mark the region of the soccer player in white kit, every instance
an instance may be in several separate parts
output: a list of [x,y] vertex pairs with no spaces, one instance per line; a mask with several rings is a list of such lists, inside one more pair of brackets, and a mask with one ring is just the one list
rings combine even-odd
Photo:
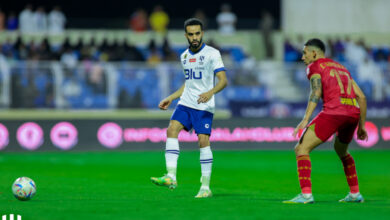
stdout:
[[[204,34],[202,21],[193,17],[184,22],[185,36],[189,43],[189,48],[181,54],[181,63],[183,68],[186,81],[178,90],[163,100],[159,104],[159,109],[167,110],[172,101],[180,97],[180,100],[171,118],[167,132],[167,136],[165,156],[166,162],[167,174],[161,177],[152,177],[151,181],[157,185],[162,186],[166,186],[174,190],[177,186],[176,176],[177,162],[179,154],[179,145],[178,138],[179,132],[183,129],[189,131],[193,128],[198,136],[198,140],[200,149],[201,177],[201,187],[198,193],[195,197],[200,198],[212,197],[212,193],[209,187],[212,167],[213,157],[209,139],[211,132],[212,122],[215,109],[215,104],[214,95],[226,87],[227,83],[225,69],[220,52],[216,49],[207,45],[201,41]],[[218,77],[218,82],[215,86],[215,77]]]

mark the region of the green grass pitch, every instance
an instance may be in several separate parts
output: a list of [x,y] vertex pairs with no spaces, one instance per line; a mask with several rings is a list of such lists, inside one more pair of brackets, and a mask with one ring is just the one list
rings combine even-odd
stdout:
[[[361,191],[367,201],[362,204],[344,204],[336,202],[347,194],[348,189],[341,163],[333,151],[314,151],[311,156],[313,168],[312,175],[315,204],[282,204],[281,200],[292,199],[299,191],[295,157],[293,151],[222,151],[214,150],[214,162],[211,188],[215,196],[207,199],[195,199],[194,197],[200,186],[200,175],[199,152],[183,150],[179,158],[178,171],[178,188],[173,191],[153,185],[150,181],[150,176],[161,176],[165,171],[164,152],[71,152],[49,153],[0,153],[0,215],[13,213],[21,215],[23,220],[100,219],[118,220],[123,219],[333,219],[390,219],[390,151],[351,151],[357,165]],[[11,192],[11,184],[18,176],[28,176],[35,180],[37,187],[37,195],[31,200],[26,202],[16,201]]]

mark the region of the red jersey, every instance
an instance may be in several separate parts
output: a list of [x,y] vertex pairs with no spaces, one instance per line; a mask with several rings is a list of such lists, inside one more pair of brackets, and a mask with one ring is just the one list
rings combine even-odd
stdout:
[[351,75],[347,69],[342,65],[328,58],[321,58],[308,65],[306,70],[307,76],[309,80],[313,74],[317,74],[321,75],[322,91],[323,107],[322,112],[326,114],[337,115],[344,115],[354,117],[360,117],[360,109],[357,103],[356,99],[356,95],[353,88],[352,83],[352,79]]

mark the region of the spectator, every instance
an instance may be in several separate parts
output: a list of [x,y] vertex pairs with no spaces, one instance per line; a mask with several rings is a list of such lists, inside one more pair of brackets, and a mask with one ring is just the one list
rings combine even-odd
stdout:
[[6,63],[6,56],[5,58],[3,51],[1,43],[0,46],[0,64]]
[[76,51],[80,52],[84,46],[84,43],[82,38],[80,36],[79,39],[78,39],[76,44],[72,46],[72,49]]
[[[273,58],[273,49],[272,36],[272,32],[274,24],[274,18],[270,12],[264,10],[262,13],[260,22],[260,26],[263,39],[263,41],[265,48],[265,53],[266,58]],[[302,46],[300,47],[303,47],[303,43]]]
[[161,62],[161,55],[158,50],[156,43],[154,39],[152,39],[149,44],[148,48],[149,50],[149,54],[147,59],[147,63],[150,65],[155,65]]
[[[56,44],[52,47],[55,54],[57,58],[57,60],[61,60],[61,57],[63,53],[69,49],[69,50],[73,52],[73,48],[70,42],[70,41],[69,37],[66,37],[63,42]],[[75,54],[76,56],[78,55],[76,54]]]
[[65,47],[63,52],[60,58],[61,63],[63,63],[64,64],[66,68],[70,69],[75,68],[78,62],[78,59],[76,54],[72,51],[71,47]]
[[297,51],[296,47],[292,44],[289,38],[286,38],[284,42],[284,61],[291,62],[296,62],[300,60],[301,56],[301,55],[299,51]]
[[32,33],[35,29],[35,25],[33,17],[32,6],[33,5],[28,4],[25,8],[19,15],[20,29],[21,33]]
[[130,44],[130,42],[125,40],[124,45],[125,52],[124,55],[124,60],[132,61],[136,61],[141,62],[145,61],[145,59],[141,52],[133,45]]
[[4,55],[9,59],[13,59],[15,58],[14,54],[14,50],[13,45],[10,38],[7,38],[5,42],[3,42],[2,46],[1,44],[1,48],[3,55]]
[[33,15],[33,20],[35,24],[35,29],[34,31],[38,33],[46,33],[48,29],[48,25],[47,16],[44,7],[41,6],[37,8],[37,9]]
[[110,50],[111,47],[110,46],[107,38],[105,38],[101,44],[98,49],[100,52],[100,60],[105,60],[105,61],[109,60]]
[[15,42],[13,46],[14,49],[16,53],[16,58],[20,60],[27,60],[29,55],[29,52],[27,47],[22,40],[20,36],[19,35]]
[[339,37],[334,41],[333,48],[334,48],[333,52],[334,56],[337,61],[341,62],[345,61],[345,42],[343,42]]
[[37,40],[39,39],[34,39],[29,42],[27,47],[29,52],[28,51],[29,56],[28,59],[31,60],[39,60],[38,48],[37,45],[38,45]]
[[368,55],[363,41],[361,40],[356,43],[350,40],[348,36],[346,39],[345,55],[347,60],[356,65],[362,62],[364,62],[365,57]]
[[202,21],[203,23],[203,28],[204,30],[207,29],[208,23],[208,19],[206,15],[202,9],[197,9],[194,15],[194,18],[196,18]]
[[47,61],[51,60],[52,58],[51,48],[49,42],[47,38],[44,38],[42,42],[38,45],[37,49],[37,53],[39,57],[40,60]]
[[333,42],[331,38],[328,38],[326,44],[326,54],[325,54],[326,56],[331,58],[333,59],[335,58],[334,47],[335,47]]
[[114,42],[111,49],[110,50],[109,57],[109,61],[121,61],[124,57],[124,53],[123,40],[118,38],[117,37],[114,41]]
[[97,64],[94,64],[88,74],[87,82],[90,87],[91,85],[92,90],[94,94],[105,94],[106,92],[106,77],[104,73],[104,69],[101,65]]
[[131,30],[135,31],[136,32],[142,32],[146,31],[148,27],[148,23],[147,14],[145,10],[141,8],[139,8],[131,15],[129,25]]
[[224,35],[231,35],[235,33],[235,27],[237,20],[237,19],[236,15],[232,12],[231,11],[231,6],[228,4],[223,4],[221,7],[221,11],[217,16],[217,21],[219,28],[219,32]]
[[367,98],[372,98],[376,101],[382,101],[383,99],[383,95],[384,87],[383,80],[384,78],[380,69],[367,55],[364,59],[364,61],[358,64],[358,80],[363,83],[362,87],[364,90],[365,86],[364,82],[368,82],[369,90],[373,92],[367,92],[367,96],[371,95],[372,96]]
[[55,6],[49,14],[48,17],[49,29],[49,33],[54,34],[62,34],[64,31],[66,22],[66,18],[64,14],[61,10],[61,7],[59,6]]
[[36,100],[39,95],[39,91],[34,82],[34,79],[31,73],[27,75],[27,86],[24,86],[21,91],[23,91],[21,97],[23,101],[22,104],[23,108],[32,108],[37,107],[36,104]]
[[[97,58],[96,54],[97,56],[98,47],[96,46],[95,39],[92,37],[89,41],[88,43],[84,44],[80,51],[81,59],[82,60],[96,60]],[[102,51],[103,53],[103,50],[99,50]],[[106,38],[105,41],[106,43]]]
[[177,61],[177,57],[175,53],[171,48],[169,41],[167,37],[165,37],[163,42],[162,49],[163,57],[164,61]]
[[208,45],[215,48],[216,49],[221,51],[222,50],[219,45],[218,46],[213,38],[210,38],[207,43],[207,45]]
[[9,31],[14,31],[18,29],[18,20],[15,13],[12,11],[11,11],[7,19],[7,21],[6,26]]
[[0,7],[0,32],[4,30],[5,28],[6,17],[5,14],[1,9]]
[[158,5],[154,7],[154,9],[150,16],[149,20],[152,30],[158,33],[162,33],[165,34],[167,30],[168,25],[170,20],[168,14],[163,10],[162,6]]
[[64,81],[63,90],[62,89],[64,97],[79,97],[82,93],[82,86],[80,80],[77,80],[77,78],[73,76],[69,79]]

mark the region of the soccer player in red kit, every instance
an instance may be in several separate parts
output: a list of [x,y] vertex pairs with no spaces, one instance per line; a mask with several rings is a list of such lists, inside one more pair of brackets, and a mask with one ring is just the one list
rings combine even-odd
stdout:
[[[311,39],[305,43],[303,51],[302,60],[307,66],[306,72],[311,85],[311,92],[305,114],[303,119],[295,129],[293,135],[296,136],[299,131],[305,129],[299,141],[295,147],[295,152],[297,161],[299,181],[302,193],[290,200],[283,203],[313,203],[314,199],[312,195],[311,182],[311,164],[309,153],[316,147],[325,141],[335,133],[337,134],[334,145],[335,150],[343,164],[345,173],[350,190],[349,194],[338,202],[363,202],[364,200],[360,193],[354,160],[347,150],[357,126],[357,139],[364,140],[368,139],[365,127],[366,111],[367,107],[365,96],[359,87],[352,78],[348,70],[342,65],[324,56],[325,50],[324,43],[318,39]],[[323,100],[323,109],[309,124],[309,120],[321,97]]]

